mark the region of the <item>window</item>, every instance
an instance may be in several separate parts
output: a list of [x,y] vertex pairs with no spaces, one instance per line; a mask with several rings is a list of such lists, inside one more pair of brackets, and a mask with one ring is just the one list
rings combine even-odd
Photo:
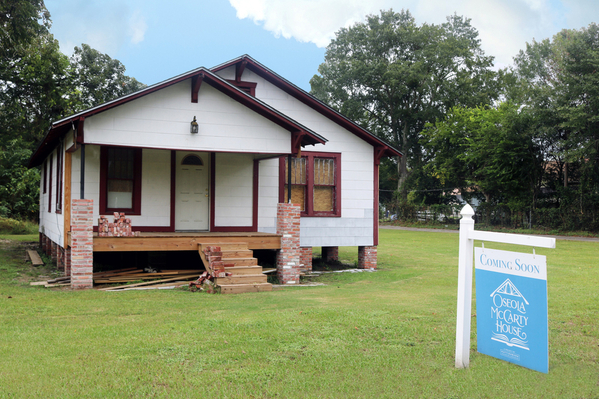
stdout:
[[[291,157],[291,198],[292,202],[300,205],[301,216],[340,216],[340,154],[324,153],[304,153],[301,158]],[[279,201],[288,203],[288,157],[280,157],[280,188]]]
[[255,97],[255,89],[257,85],[258,84],[254,82],[238,81],[232,80],[228,80],[229,83],[235,86],[239,89],[252,96]]
[[104,147],[101,150],[101,171],[100,194],[100,213],[103,214],[115,212],[124,212],[130,214],[141,214],[141,149],[132,148]]
[[49,193],[48,194],[48,213],[52,212],[52,174],[53,154],[50,154],[48,164],[49,162],[49,170],[48,177],[49,175],[48,189]]
[[46,194],[47,192],[47,160],[44,161],[43,170],[43,194]]
[[203,162],[201,158],[199,156],[193,155],[188,155],[182,160],[181,165],[190,165],[203,166]]
[[62,175],[63,161],[62,144],[58,146],[57,152],[56,169],[56,213],[62,213],[62,191],[63,179]]

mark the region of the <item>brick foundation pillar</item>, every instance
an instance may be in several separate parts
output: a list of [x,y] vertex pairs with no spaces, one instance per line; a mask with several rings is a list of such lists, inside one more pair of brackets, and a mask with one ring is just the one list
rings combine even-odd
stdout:
[[93,285],[93,200],[79,199],[72,200],[71,223],[71,249],[70,253],[71,287],[75,289],[91,288]]
[[57,246],[57,268],[60,270],[64,270],[65,266],[65,251],[63,247]]
[[321,255],[324,262],[338,262],[339,258],[339,249],[336,245],[335,247],[322,247],[322,255]]
[[51,256],[51,240],[48,238],[50,237],[45,236],[45,252],[47,256]]
[[308,271],[312,271],[312,264],[313,252],[312,247],[301,247],[300,250],[300,265],[304,267],[302,268]]
[[377,246],[358,246],[358,267],[361,269],[377,269]]
[[58,245],[52,241],[51,242],[51,256],[52,262],[57,263],[57,253]]
[[43,233],[39,232],[39,245],[42,250],[43,250],[44,246],[44,240],[43,236],[44,237]]
[[277,257],[277,274],[279,281],[283,284],[299,284],[300,262],[300,209],[299,205],[286,203],[279,203],[277,206],[277,234],[282,235],[281,240],[281,248],[278,252]]
[[71,249],[69,246],[65,251],[64,262],[65,266],[64,275],[66,276],[70,276],[71,274]]

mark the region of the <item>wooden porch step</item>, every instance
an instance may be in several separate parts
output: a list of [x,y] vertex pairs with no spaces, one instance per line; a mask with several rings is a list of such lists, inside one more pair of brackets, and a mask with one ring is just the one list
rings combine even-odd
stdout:
[[221,249],[223,259],[224,258],[252,258],[253,256],[253,251],[248,249],[244,250],[223,250]]
[[262,267],[260,266],[236,266],[234,267],[225,267],[225,272],[233,273],[231,274],[234,275],[243,275],[252,274],[254,275],[263,273],[262,272]]
[[219,285],[221,294],[234,294],[252,292],[261,292],[272,291],[272,285],[269,283],[259,283],[255,284],[229,284]]
[[199,252],[203,262],[207,270],[212,273],[212,271],[203,251],[207,247],[220,247],[222,255],[221,261],[225,264],[225,272],[231,275],[224,277],[216,277],[215,284],[220,288],[220,292],[224,294],[230,294],[250,292],[272,291],[272,285],[267,282],[267,276],[262,273],[262,267],[258,265],[258,260],[253,255],[253,251],[248,249],[248,244],[244,242],[230,242],[228,243],[205,243],[199,245]]
[[216,278],[215,281],[217,285],[223,285],[244,284],[267,283],[267,276],[263,274],[238,274],[236,275]]
[[225,258],[223,255],[222,260],[225,265],[244,266],[254,266],[258,265],[257,259],[252,257],[253,258]]
[[233,242],[229,243],[203,243],[199,244],[201,250],[204,248],[209,247],[216,246],[220,247],[222,252],[231,251],[244,250],[248,250],[248,243],[244,242]]

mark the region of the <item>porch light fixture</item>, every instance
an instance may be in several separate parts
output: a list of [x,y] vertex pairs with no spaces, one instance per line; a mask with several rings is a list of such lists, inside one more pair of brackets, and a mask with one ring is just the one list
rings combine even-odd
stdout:
[[196,117],[195,115],[192,121],[191,120],[191,125],[190,130],[192,134],[197,134],[199,129],[199,126],[196,119]]

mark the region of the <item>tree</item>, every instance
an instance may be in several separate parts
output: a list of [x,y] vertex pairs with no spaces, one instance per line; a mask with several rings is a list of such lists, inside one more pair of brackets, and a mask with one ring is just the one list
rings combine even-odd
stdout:
[[42,0],[0,0],[0,215],[34,219],[37,215],[37,185],[39,181],[39,171],[26,169],[31,152],[47,131],[51,122],[78,111],[140,89],[144,86],[136,80],[124,75],[125,68],[121,63],[85,45],[76,49],[75,54],[71,60],[60,52],[58,43],[49,32],[51,23],[50,16]]
[[3,56],[0,60],[0,138],[4,141],[19,137],[23,138],[22,143],[30,149],[39,141],[49,126],[51,120],[64,114],[69,108],[69,98],[64,95],[68,87],[68,60],[59,50],[58,43],[48,31],[50,24],[50,17],[42,1],[28,0],[17,0],[0,3],[0,52]]
[[435,121],[456,105],[474,106],[489,103],[498,96],[497,73],[492,71],[492,57],[486,56],[481,49],[477,31],[471,26],[469,20],[456,15],[447,18],[447,22],[441,25],[427,24],[417,26],[414,19],[408,11],[397,13],[390,11],[381,11],[380,16],[370,15],[365,23],[359,23],[349,28],[342,28],[327,48],[324,63],[319,66],[318,73],[311,80],[312,94],[400,149],[404,155],[397,164],[398,189],[402,189],[403,197],[407,197],[406,184],[411,169],[422,168],[427,154],[423,153],[420,141],[420,134],[426,123]]
[[139,90],[146,86],[135,79],[125,75],[125,67],[120,61],[112,58],[92,48],[86,44],[82,44],[81,47],[76,47],[73,55],[70,60],[74,78],[74,84],[79,94],[80,107],[83,109],[89,108]]
[[497,203],[502,202],[526,208],[534,205],[539,192],[544,170],[543,155],[535,139],[536,127],[534,118],[525,112],[520,111],[515,104],[504,103],[496,107],[478,107],[474,108],[454,107],[443,120],[428,126],[424,133],[424,146],[435,155],[428,167],[431,173],[436,175],[446,184],[459,188],[464,196],[476,192],[483,193],[487,203]]
[[39,209],[39,182],[40,176],[37,169],[28,169],[26,166],[32,151],[25,149],[20,139],[15,139],[0,145],[0,216],[21,219],[33,220],[37,218]]
[[564,212],[568,207],[575,208],[577,215],[584,215],[585,220],[582,224],[586,226],[597,225],[598,214],[596,205],[599,199],[599,26],[594,23],[579,30],[563,30],[549,39],[529,44],[515,59],[514,74],[517,79],[517,85],[508,93],[512,98],[521,102],[522,106],[539,121],[539,142],[542,147],[546,161],[551,161],[556,165],[553,175],[549,174],[545,184],[548,189],[553,191],[555,200],[551,204],[557,204]]

